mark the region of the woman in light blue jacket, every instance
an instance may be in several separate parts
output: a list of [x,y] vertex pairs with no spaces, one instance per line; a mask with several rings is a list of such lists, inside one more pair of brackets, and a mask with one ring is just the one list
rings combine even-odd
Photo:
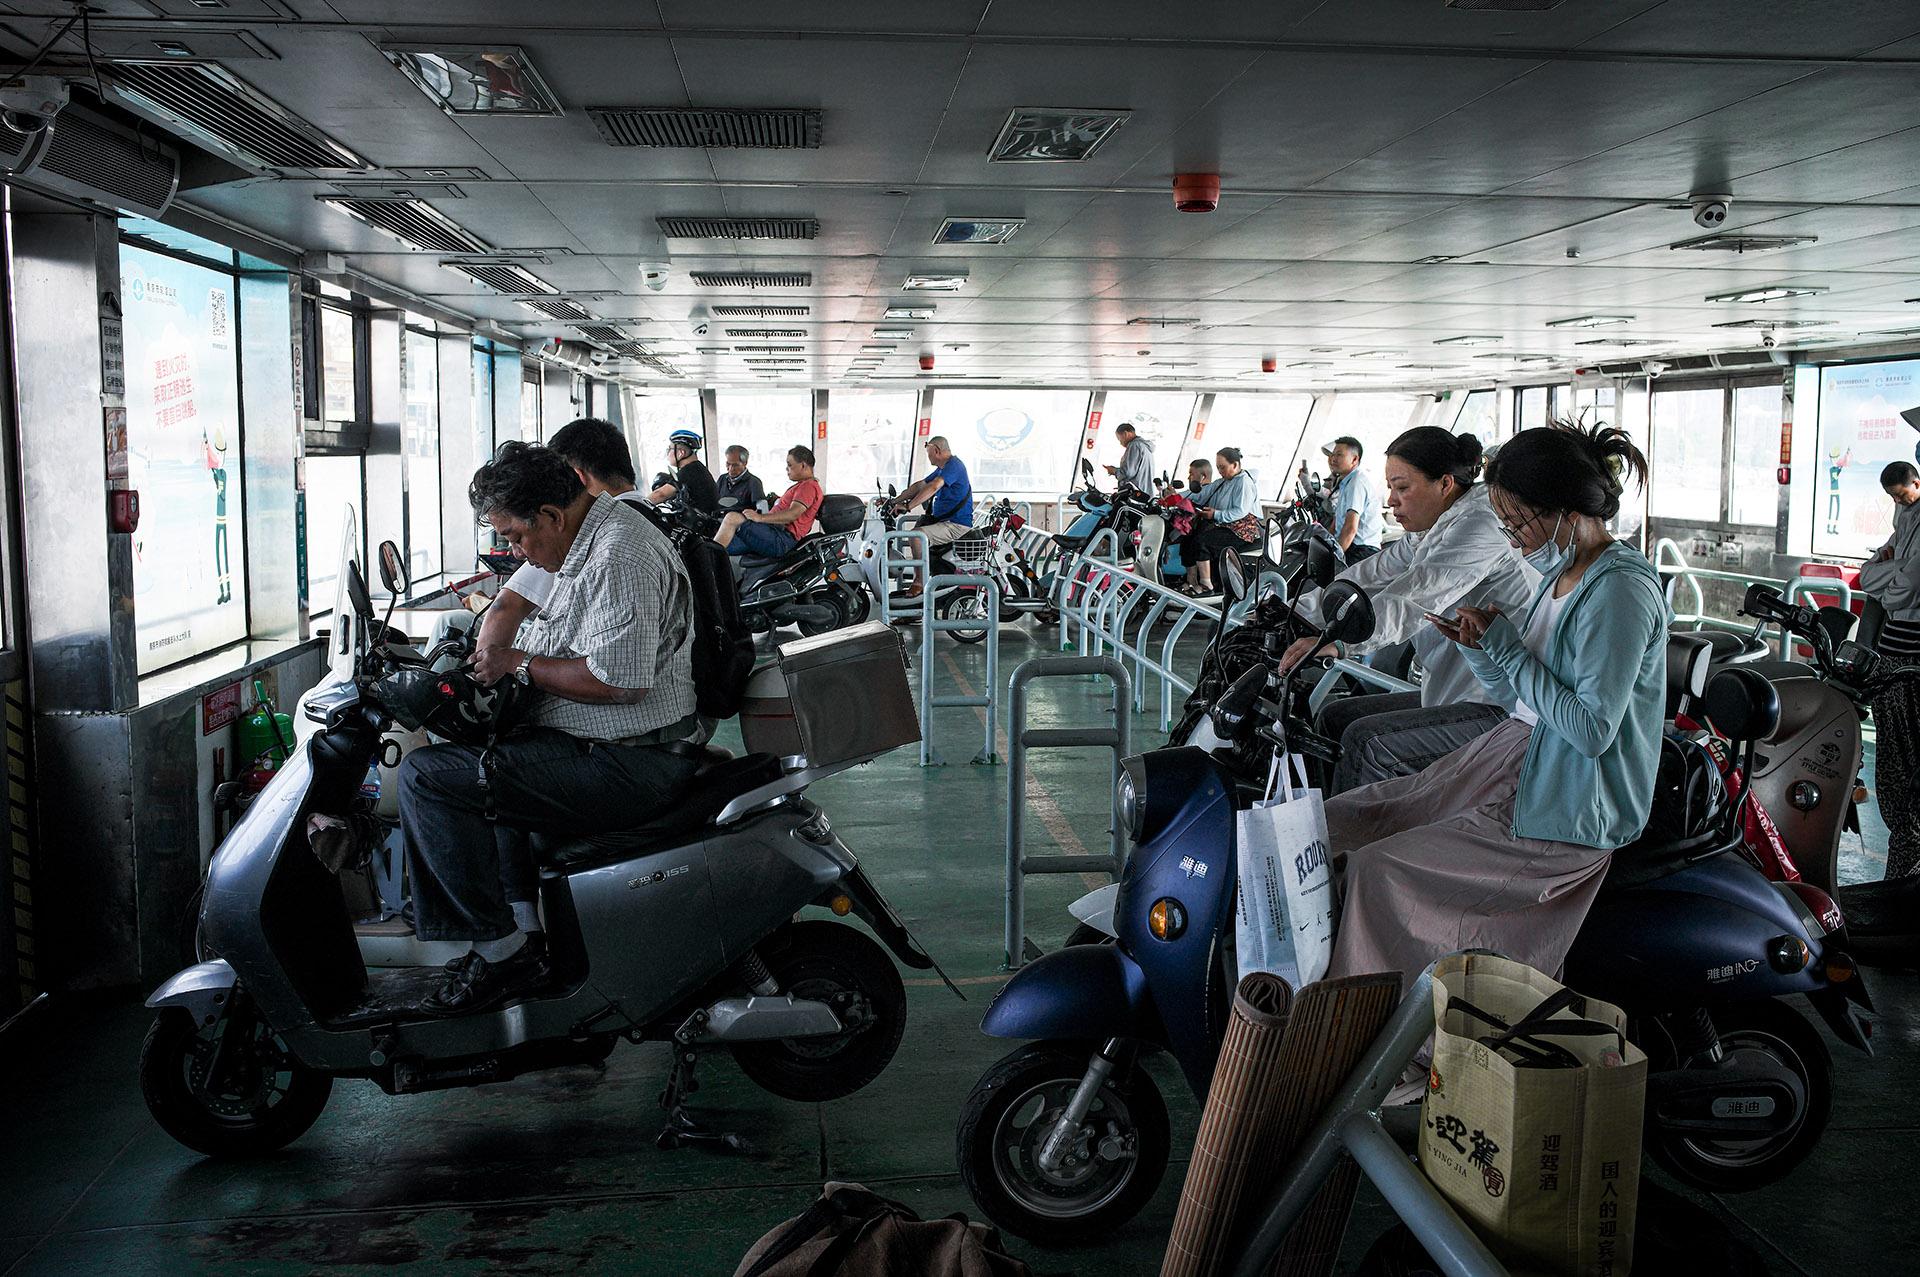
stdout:
[[1621,430],[1557,425],[1523,431],[1501,448],[1485,474],[1490,498],[1504,533],[1544,578],[1538,594],[1519,617],[1467,606],[1438,624],[1488,690],[1517,703],[1513,718],[1417,774],[1357,789],[1327,802],[1329,833],[1341,877],[1342,907],[1331,975],[1398,969],[1408,981],[1434,958],[1462,948],[1487,947],[1549,973],[1557,972],[1601,885],[1612,851],[1639,836],[1650,814],[1663,723],[1665,643],[1670,614],[1658,575],[1643,554],[1611,537],[1604,526],[1619,510],[1623,468],[1645,483],[1646,459]]

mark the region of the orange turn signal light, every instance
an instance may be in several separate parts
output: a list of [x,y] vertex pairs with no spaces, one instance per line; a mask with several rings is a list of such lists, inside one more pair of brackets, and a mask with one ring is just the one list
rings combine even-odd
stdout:
[[846,917],[853,909],[853,903],[847,895],[840,895],[833,898],[829,903],[830,910],[837,916]]
[[1829,981],[1835,983],[1841,983],[1853,978],[1856,973],[1855,969],[1850,960],[1839,957],[1829,956],[1825,963],[1825,972]]
[[1150,933],[1157,939],[1164,941],[1176,940],[1186,929],[1187,919],[1184,907],[1175,899],[1168,897],[1157,901],[1150,907],[1148,921]]

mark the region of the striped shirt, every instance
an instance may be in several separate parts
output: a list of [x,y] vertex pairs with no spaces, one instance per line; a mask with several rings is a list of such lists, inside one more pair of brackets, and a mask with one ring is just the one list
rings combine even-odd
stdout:
[[1884,623],[1877,645],[1878,654],[1885,660],[1900,665],[1920,665],[1920,621],[1899,621],[1890,619]]
[[677,550],[643,515],[617,499],[603,494],[594,500],[538,614],[523,623],[515,644],[532,655],[586,660],[589,671],[610,687],[648,691],[634,704],[587,704],[548,694],[537,697],[526,721],[588,739],[620,742],[672,724],[696,712],[691,667],[691,588]]

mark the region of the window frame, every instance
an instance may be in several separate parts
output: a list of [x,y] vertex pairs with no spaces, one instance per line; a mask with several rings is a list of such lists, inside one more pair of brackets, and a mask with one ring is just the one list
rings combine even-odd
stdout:
[[[404,315],[400,326],[402,380],[400,397],[403,419],[401,451],[403,556],[411,577],[430,577],[444,574],[446,557],[444,538],[439,533],[441,510],[446,494],[444,400],[439,383],[440,375],[438,360],[439,334],[436,329],[409,322]],[[407,448],[404,418],[411,401],[411,388],[404,370],[412,365],[406,347],[414,336],[426,337],[432,354],[433,394],[430,399],[434,445],[434,466],[438,497],[434,507],[432,567],[424,573],[414,572],[412,455]],[[362,475],[363,503],[365,486],[363,458]]]
[[1647,418],[1648,435],[1646,446],[1650,459],[1654,454],[1657,404],[1660,395],[1718,389],[1721,393],[1720,475],[1718,510],[1712,519],[1682,520],[1678,516],[1652,513],[1653,497],[1651,486],[1647,496],[1649,518],[1718,526],[1742,530],[1775,530],[1778,526],[1778,516],[1766,522],[1738,522],[1733,517],[1733,495],[1736,471],[1734,447],[1736,442],[1735,398],[1737,390],[1766,387],[1783,390],[1779,376],[1759,373],[1654,380],[1649,396]]

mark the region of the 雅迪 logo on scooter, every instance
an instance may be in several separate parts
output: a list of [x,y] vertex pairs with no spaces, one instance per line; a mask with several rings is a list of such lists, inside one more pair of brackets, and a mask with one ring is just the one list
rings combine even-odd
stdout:
[[1705,977],[1714,984],[1752,973],[1760,964],[1758,959],[1748,959],[1708,969]]
[[1186,856],[1179,862],[1179,866],[1189,879],[1206,877],[1209,867],[1206,862],[1198,861],[1190,856]]

